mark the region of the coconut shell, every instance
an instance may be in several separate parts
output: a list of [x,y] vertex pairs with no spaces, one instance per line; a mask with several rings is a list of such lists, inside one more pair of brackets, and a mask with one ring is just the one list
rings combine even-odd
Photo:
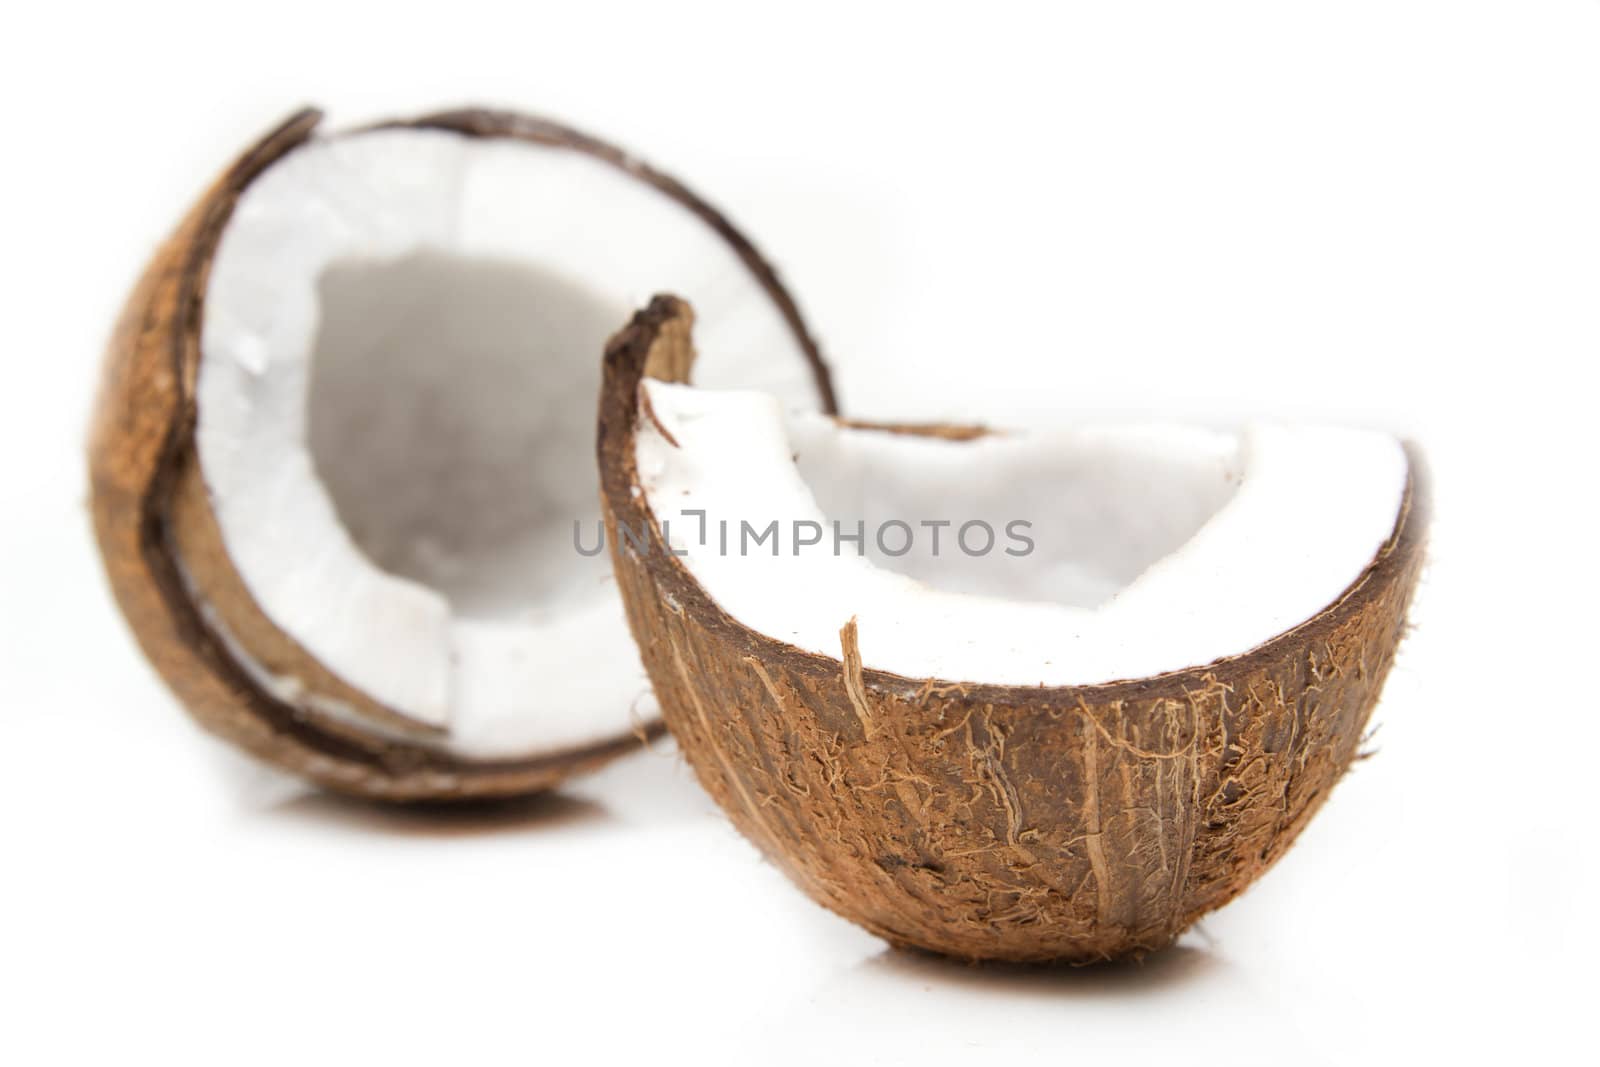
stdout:
[[[814,900],[891,942],[969,959],[1090,962],[1137,955],[1167,945],[1199,917],[1232,899],[1284,854],[1351,764],[1394,656],[1423,557],[1428,508],[1424,474],[1416,454],[1393,536],[1345,593],[1311,620],[1241,655],[1160,676],[1085,687],[1019,688],[906,677],[862,667],[852,619],[841,619],[839,657],[812,654],[745,627],[722,611],[664,545],[635,470],[635,440],[642,377],[682,379],[691,362],[688,307],[660,296],[611,342],[606,358],[599,450],[609,543],[630,623],[670,728],[704,786],[748,838]],[[651,532],[642,549],[617,536],[617,523]]]
[[[513,796],[543,790],[637,748],[663,732],[659,721],[640,723],[637,730],[590,744],[513,760],[468,760],[441,749],[434,731],[370,700],[331,674],[260,611],[227,556],[200,473],[194,443],[200,326],[209,265],[238,197],[259,174],[313,135],[320,113],[307,109],[292,116],[239,158],[207,191],[152,259],[121,314],[109,347],[90,434],[89,458],[92,522],[116,600],[145,653],[193,717],[206,729],[258,757],[333,790],[388,800],[446,800]],[[388,125],[447,129],[466,136],[512,138],[589,154],[647,183],[695,214],[731,245],[784,316],[809,364],[825,411],[836,402],[826,368],[794,302],[768,263],[728,221],[678,182],[593,137],[543,119],[473,108]],[[264,673],[290,678],[297,689],[355,708],[361,717],[328,715],[264,679]]]

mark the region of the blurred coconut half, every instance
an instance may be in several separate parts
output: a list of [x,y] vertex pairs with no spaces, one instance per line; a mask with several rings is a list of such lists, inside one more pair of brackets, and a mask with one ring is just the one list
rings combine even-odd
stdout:
[[540,790],[628,751],[661,728],[638,709],[648,689],[600,543],[593,421],[606,336],[650,293],[668,287],[689,293],[701,310],[699,381],[764,390],[793,405],[834,410],[830,378],[796,306],[765,259],[724,217],[681,184],[614,147],[557,123],[504,112],[467,109],[326,136],[313,110],[295,115],[244,154],[201,199],[157,254],[126,306],[110,347],[90,444],[94,524],[114,592],[145,653],[201,725],[255,755],[333,789],[386,799],[498,797]]

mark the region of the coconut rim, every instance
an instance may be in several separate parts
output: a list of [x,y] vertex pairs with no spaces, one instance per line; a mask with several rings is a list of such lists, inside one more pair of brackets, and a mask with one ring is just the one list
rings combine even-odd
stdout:
[[[640,417],[654,418],[641,399],[641,381],[651,375],[650,358],[664,345],[676,344],[678,332],[687,348],[662,360],[684,382],[693,359],[691,307],[680,298],[665,294],[653,298],[608,345],[602,389],[598,452],[612,553],[635,552],[616,536],[615,523],[648,530],[645,568],[661,593],[719,642],[744,647],[751,656],[810,678],[835,677],[845,670],[876,690],[911,701],[929,692],[958,692],[970,702],[1024,711],[1031,704],[1055,706],[1080,700],[1091,705],[1186,697],[1196,680],[1226,664],[1246,670],[1313,646],[1386,589],[1389,579],[1423,549],[1432,506],[1427,471],[1421,450],[1412,440],[1401,441],[1407,463],[1406,482],[1392,532],[1362,572],[1333,601],[1303,622],[1239,653],[1145,677],[1086,685],[1048,686],[1007,685],[955,679],[912,677],[846,662],[860,656],[853,646],[853,619],[841,630],[842,656],[835,657],[807,651],[740,623],[722,608],[667,546],[639,479],[634,444]],[[852,419],[839,421],[856,430],[935,436],[957,443],[975,440],[993,432],[974,425],[875,423]]]
[[[384,736],[375,728],[370,741],[317,711],[286,702],[266,692],[204,610],[188,582],[168,525],[186,461],[194,451],[202,313],[212,259],[240,195],[263,172],[312,137],[324,118],[320,109],[308,107],[296,111],[239,156],[202,200],[194,233],[178,260],[169,357],[176,387],[167,402],[165,438],[138,494],[139,550],[176,633],[210,670],[222,677],[274,734],[291,738],[318,756],[364,765],[388,779],[430,776],[514,775],[530,777],[598,764],[661,736],[666,728],[658,717],[639,723],[635,731],[520,758],[468,758],[420,742]],[[350,134],[380,129],[435,129],[468,137],[518,140],[588,155],[655,189],[696,216],[730,246],[783,318],[807,363],[822,411],[832,414],[838,407],[828,367],[795,302],[768,261],[725,216],[677,180],[605,141],[554,121],[504,110],[471,107],[440,111],[409,120],[388,120],[350,129]]]

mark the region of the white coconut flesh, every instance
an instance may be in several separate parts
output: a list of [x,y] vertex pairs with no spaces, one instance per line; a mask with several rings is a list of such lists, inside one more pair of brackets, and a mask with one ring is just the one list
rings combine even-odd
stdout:
[[1231,430],[1164,424],[1090,425],[961,441],[844,427],[823,415],[785,415],[772,397],[649,381],[635,448],[641,490],[672,551],[719,608],[745,627],[809,652],[840,658],[842,628],[853,618],[863,666],[912,677],[1013,686],[1087,685],[1153,676],[1243,653],[1315,616],[1349,589],[1393,533],[1407,482],[1408,460],[1398,441],[1377,431],[1255,423]]
[[[647,687],[603,553],[585,557],[574,547],[574,522],[587,549],[598,543],[594,424],[604,342],[657,290],[681,291],[698,308],[699,380],[768,390],[795,404],[816,404],[815,385],[800,346],[756,277],[708,223],[653,187],[583,153],[521,142],[412,129],[376,131],[312,141],[271,166],[243,192],[216,249],[203,306],[197,437],[200,469],[227,553],[261,611],[332,674],[371,699],[440,734],[435,743],[470,757],[509,758],[600,740],[631,728],[630,710]],[[355,713],[284,678],[267,678],[277,691],[321,709]]]

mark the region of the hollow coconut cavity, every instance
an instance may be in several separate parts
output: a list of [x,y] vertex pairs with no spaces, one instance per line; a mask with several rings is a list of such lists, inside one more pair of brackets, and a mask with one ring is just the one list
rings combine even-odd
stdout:
[[1154,949],[1239,891],[1285,850],[1353,758],[1393,655],[1421,558],[1427,508],[1416,458],[1390,436],[1370,431],[1257,423],[1230,430],[1152,424],[1088,425],[1027,435],[956,427],[876,427],[784,411],[771,397],[678,384],[691,360],[688,305],[660,297],[610,346],[601,433],[602,482],[619,582],[663,712],[702,780],[744,832],[816,899],[890,940],[971,958],[1098,960]]
[[315,135],[316,115],[299,115],[247,154],[198,205],[136,291],[114,342],[92,445],[97,526],[118,597],[149,651],[201,721],[257,752],[333,786],[386,796],[472,796],[536,789],[622,750],[647,726],[636,709],[647,688],[599,542],[594,472],[594,410],[605,340],[630,307],[662,285],[687,286],[708,309],[705,380],[766,390],[794,405],[834,406],[827,375],[794,305],[767,264],[723,218],[677,183],[605,144],[551,122],[471,110],[332,136]]

